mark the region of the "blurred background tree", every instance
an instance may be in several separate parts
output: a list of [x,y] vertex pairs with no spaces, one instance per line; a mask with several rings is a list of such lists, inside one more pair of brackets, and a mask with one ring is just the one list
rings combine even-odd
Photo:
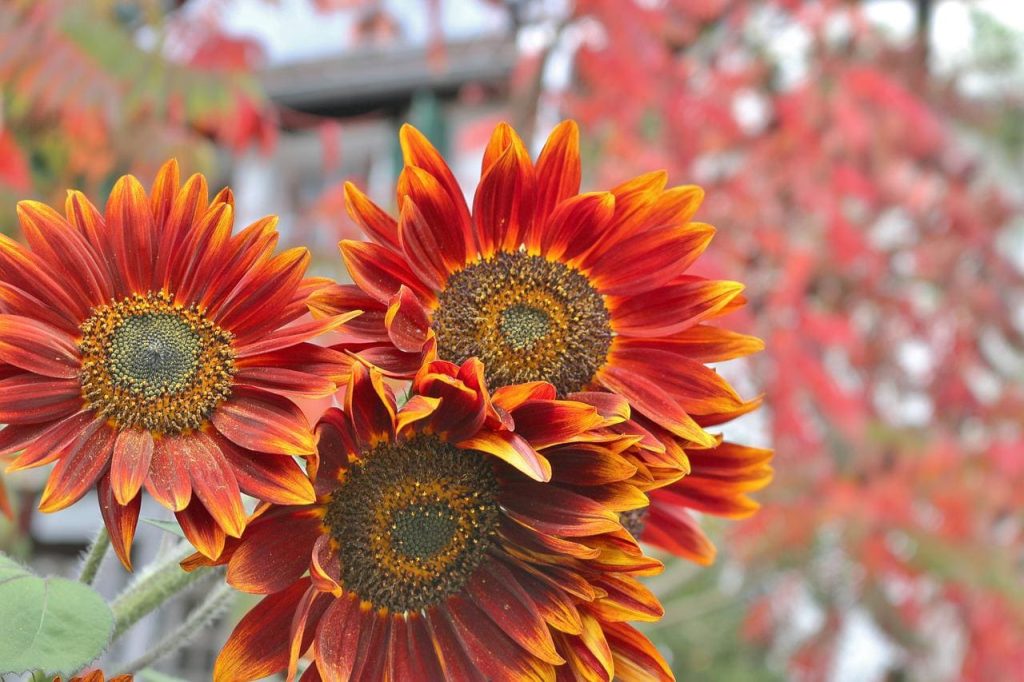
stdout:
[[[188,170],[214,171],[218,149],[238,150],[256,141],[269,145],[274,133],[272,111],[251,72],[262,51],[254,42],[225,36],[214,21],[191,15],[187,21],[170,11],[173,4],[157,0],[126,2],[115,0],[12,0],[0,6],[0,202],[9,207],[19,198],[34,198],[62,205],[65,188],[80,188],[92,196],[104,196],[120,174],[131,172],[149,179],[164,160],[177,155]],[[0,229],[10,232],[15,227],[13,210],[0,215]]]

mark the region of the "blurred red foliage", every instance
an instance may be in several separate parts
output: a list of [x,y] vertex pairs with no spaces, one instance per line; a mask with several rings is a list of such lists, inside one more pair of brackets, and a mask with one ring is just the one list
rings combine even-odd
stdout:
[[[769,644],[790,635],[793,601],[780,586],[797,577],[825,617],[789,658],[790,674],[805,680],[826,679],[853,603],[868,609],[875,622],[902,650],[891,671],[923,673],[938,650],[953,647],[964,653],[954,676],[966,680],[1005,680],[1024,668],[1024,598],[1020,592],[1024,496],[1023,393],[1013,362],[1021,362],[1024,340],[1013,316],[1024,291],[1022,275],[996,240],[1017,209],[983,174],[985,167],[966,152],[953,124],[959,114],[974,113],[950,86],[925,71],[920,43],[898,48],[880,38],[853,3],[746,2],[669,0],[626,11],[617,0],[578,0],[573,27],[583,36],[572,85],[553,96],[564,114],[579,119],[601,166],[591,185],[605,187],[652,168],[667,168],[676,182],[699,182],[708,192],[700,217],[720,230],[706,259],[715,274],[744,280],[750,302],[741,324],[768,344],[748,365],[765,391],[776,476],[758,515],[737,529],[735,549],[764,582],[748,616],[746,633]],[[954,627],[937,632],[928,624],[951,609]],[[823,556],[841,556],[843,578]]]

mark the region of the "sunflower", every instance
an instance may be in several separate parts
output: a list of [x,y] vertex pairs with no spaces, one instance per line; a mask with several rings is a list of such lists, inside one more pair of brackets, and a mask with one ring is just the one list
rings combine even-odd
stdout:
[[[620,444],[601,433],[610,421],[584,403],[553,400],[554,387],[539,383],[487,391],[481,363],[473,358],[460,366],[441,361],[428,362],[414,378],[411,397],[400,409],[378,370],[354,364],[342,409],[331,408],[318,424],[319,454],[311,463],[318,501],[307,505],[260,505],[241,539],[232,541],[215,562],[195,554],[184,567],[227,563],[227,581],[239,590],[268,595],[239,622],[216,662],[214,680],[251,680],[285,670],[294,678],[299,658],[309,652],[314,660],[302,680],[464,680],[555,679],[557,669],[584,679],[612,679],[612,654],[602,657],[600,677],[590,675],[593,659],[584,649],[629,651],[626,655],[660,661],[655,650],[638,635],[625,634],[620,624],[630,619],[654,620],[663,614],[656,598],[633,577],[658,572],[662,565],[646,556],[620,525],[617,512],[646,502],[627,482],[635,470],[617,455]],[[583,468],[590,473],[586,481],[572,475]]]
[[497,126],[483,156],[482,175],[470,212],[454,176],[440,155],[418,131],[407,125],[399,134],[406,164],[396,187],[401,216],[395,220],[352,185],[345,185],[348,210],[370,238],[370,242],[342,241],[339,247],[355,285],[335,285],[315,293],[311,306],[323,315],[356,308],[368,311],[351,329],[345,346],[397,378],[411,376],[424,358],[436,357],[455,362],[479,356],[493,387],[541,380],[552,383],[561,397],[580,390],[613,392],[626,397],[633,408],[675,436],[709,448],[715,440],[699,426],[695,417],[740,409],[746,403],[718,374],[688,353],[691,348],[733,343],[733,334],[706,323],[742,305],[741,284],[686,274],[715,234],[711,226],[691,220],[704,195],[696,185],[667,188],[665,172],[643,175],[605,192],[579,193],[581,171],[577,125],[568,120],[555,128],[534,164],[517,135],[507,124]]
[[38,507],[48,513],[70,506],[96,485],[102,514],[120,559],[130,569],[129,551],[140,509],[141,488],[175,514],[186,536],[200,551],[215,557],[224,545],[225,535],[239,536],[247,519],[239,492],[277,503],[311,502],[313,488],[292,456],[315,453],[313,429],[290,397],[319,397],[334,394],[350,363],[344,355],[308,343],[313,336],[338,327],[350,314],[305,321],[307,297],[326,282],[303,277],[310,258],[305,248],[276,254],[275,218],[262,219],[233,236],[233,199],[228,189],[208,201],[206,179],[196,174],[180,187],[178,166],[172,160],[160,170],[150,197],[133,176],[119,179],[102,215],[80,192],[69,192],[65,217],[39,202],[20,202],[18,212],[27,248],[0,234],[0,421],[8,425],[0,434],[0,456],[22,451],[7,469],[12,471],[55,462]]

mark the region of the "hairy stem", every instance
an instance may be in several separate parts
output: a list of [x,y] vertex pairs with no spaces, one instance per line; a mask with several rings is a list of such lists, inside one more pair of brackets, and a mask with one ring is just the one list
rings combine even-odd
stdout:
[[110,540],[108,532],[104,525],[98,532],[84,555],[81,565],[79,575],[79,581],[87,585],[91,585],[95,578],[102,562],[110,546]]
[[203,629],[216,621],[230,605],[237,593],[225,583],[220,583],[213,589],[202,603],[176,628],[165,636],[145,654],[134,660],[118,667],[121,674],[133,674],[147,667],[192,641]]
[[146,568],[139,576],[137,580],[115,599],[111,605],[115,620],[112,641],[117,639],[143,617],[163,604],[189,586],[215,572],[208,569],[199,569],[187,573],[177,564],[191,553],[191,549],[186,543],[169,553],[167,557]]

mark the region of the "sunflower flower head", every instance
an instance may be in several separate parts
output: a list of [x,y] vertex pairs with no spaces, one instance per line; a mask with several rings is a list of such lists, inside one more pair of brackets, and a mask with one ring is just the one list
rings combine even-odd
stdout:
[[[619,456],[618,440],[607,433],[617,421],[578,401],[556,400],[554,387],[540,382],[487,391],[482,364],[474,358],[460,365],[430,361],[413,378],[411,397],[400,408],[379,370],[355,363],[342,408],[329,409],[318,425],[319,451],[310,464],[318,499],[308,505],[262,505],[239,540],[232,539],[216,562],[196,554],[184,566],[227,564],[227,581],[238,589],[267,596],[240,621],[217,661],[214,680],[250,680],[284,670],[294,678],[299,657],[308,653],[314,661],[302,679],[401,679],[444,680],[553,679],[559,670],[588,679],[611,679],[619,655],[659,674],[648,679],[672,679],[652,646],[625,622],[660,618],[661,605],[634,577],[659,572],[661,564],[645,555],[622,527],[616,509],[633,509],[647,500],[629,481],[635,469]],[[574,476],[586,459],[603,474],[587,480]]]
[[349,358],[307,342],[322,332],[335,329],[356,313],[308,320],[307,299],[327,282],[304,277],[310,254],[302,248],[276,254],[275,218],[261,220],[234,235],[232,194],[226,189],[209,200],[205,178],[197,174],[181,185],[175,161],[163,166],[149,195],[132,175],[117,182],[102,214],[80,192],[69,192],[64,216],[38,202],[21,202],[17,209],[27,246],[0,235],[0,421],[9,425],[0,432],[0,456],[20,452],[7,468],[15,470],[56,462],[40,500],[40,509],[51,513],[75,503],[94,485],[116,551],[127,568],[143,490],[175,513],[186,536],[201,552],[216,557],[228,536],[240,536],[246,520],[240,493],[282,503],[302,503],[315,498],[311,485],[291,456],[315,453],[314,431],[292,399],[330,396],[348,373]]
[[395,377],[412,377],[422,360],[435,357],[458,363],[475,356],[483,362],[488,382],[495,387],[535,381],[550,382],[561,397],[578,391],[615,393],[626,398],[632,410],[658,425],[667,435],[708,448],[716,441],[699,423],[703,416],[734,411],[748,404],[702,358],[710,354],[725,360],[760,348],[760,341],[709,324],[742,304],[740,283],[707,279],[687,272],[713,239],[714,227],[693,220],[704,193],[694,185],[667,188],[663,172],[643,175],[605,192],[580,193],[579,139],[576,125],[568,120],[555,128],[535,163],[514,131],[504,123],[496,128],[484,153],[480,183],[470,209],[450,169],[427,139],[409,125],[400,131],[405,163],[397,188],[398,219],[392,218],[350,183],[346,188],[348,210],[372,241],[342,241],[341,253],[355,284],[330,286],[314,294],[313,309],[327,315],[358,307],[369,313],[350,333],[345,346]]

